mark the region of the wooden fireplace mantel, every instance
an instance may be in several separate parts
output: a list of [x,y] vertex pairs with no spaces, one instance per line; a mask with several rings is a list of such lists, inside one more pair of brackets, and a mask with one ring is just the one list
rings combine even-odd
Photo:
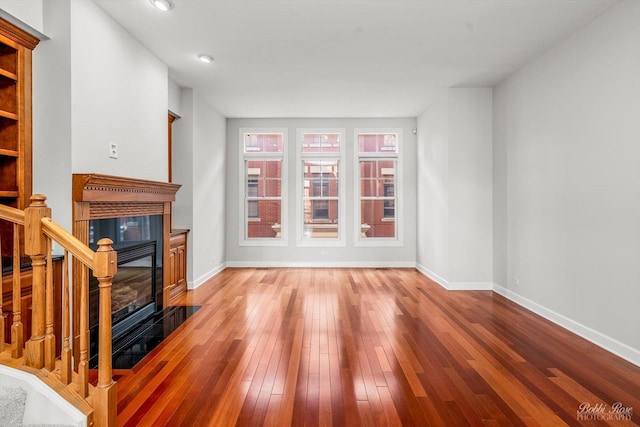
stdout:
[[175,194],[181,186],[176,184],[154,181],[97,174],[73,174],[72,188],[73,194],[73,201],[78,202],[104,201],[119,202],[171,202],[175,201]]
[[[132,178],[121,177],[90,173],[92,174],[73,174],[72,181],[73,216],[74,226],[79,221],[87,221],[93,219],[148,215],[170,215],[171,207],[171,202],[175,201],[175,195],[181,186],[176,184]],[[74,235],[86,244],[84,230],[74,228]],[[167,218],[167,230],[170,230],[170,217]],[[82,229],[86,228],[88,239],[88,225],[81,225]],[[169,231],[167,231],[167,240]]]

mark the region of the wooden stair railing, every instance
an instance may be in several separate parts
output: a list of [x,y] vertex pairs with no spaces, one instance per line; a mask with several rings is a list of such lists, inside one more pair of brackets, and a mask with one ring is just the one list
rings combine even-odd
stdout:
[[[20,368],[23,361],[24,370],[36,373],[59,393],[69,400],[87,415],[89,426],[115,426],[117,413],[116,400],[116,384],[112,378],[111,284],[117,268],[117,253],[111,248],[111,239],[101,239],[95,252],[61,227],[51,219],[51,210],[45,203],[46,197],[38,194],[31,196],[31,205],[23,211],[0,204],[0,219],[13,223],[14,236],[12,290],[13,321],[11,327],[11,348],[9,365]],[[98,382],[95,387],[89,383],[89,309],[88,268],[99,282]],[[33,276],[31,337],[26,343],[23,355],[23,324],[20,309],[21,288],[20,279],[20,227],[24,227],[24,253],[30,257]],[[62,347],[60,359],[56,358],[53,278],[52,271],[52,245],[54,241],[64,249],[62,311]],[[69,263],[72,258],[78,261],[84,266],[81,278],[79,301],[70,301]],[[79,361],[75,361],[78,368],[73,369],[70,335],[72,312],[80,312]],[[5,353],[4,318],[2,311],[2,291],[0,291],[0,355]],[[7,362],[3,356],[0,361]]]

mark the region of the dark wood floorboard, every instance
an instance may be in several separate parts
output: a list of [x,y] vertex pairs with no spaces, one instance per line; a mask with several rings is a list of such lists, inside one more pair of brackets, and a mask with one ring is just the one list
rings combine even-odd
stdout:
[[[177,302],[184,305],[202,305],[201,309],[132,370],[117,372],[118,404],[118,425],[128,426],[574,426],[640,426],[640,369],[490,291],[447,291],[412,269],[246,269],[227,269]],[[605,409],[599,420],[578,419],[579,406],[585,402]],[[632,410],[630,419],[614,419],[609,413],[616,402]]]

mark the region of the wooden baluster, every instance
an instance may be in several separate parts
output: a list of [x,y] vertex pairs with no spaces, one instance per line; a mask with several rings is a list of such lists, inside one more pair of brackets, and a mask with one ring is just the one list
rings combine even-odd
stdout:
[[45,368],[50,372],[55,369],[56,350],[54,328],[54,296],[53,275],[52,250],[52,244],[51,239],[47,238],[46,241],[46,285],[45,289],[46,297],[45,296],[46,315],[45,342],[44,346],[45,356]]
[[63,301],[62,324],[62,334],[63,346],[61,356],[61,381],[65,384],[69,384],[72,378],[71,363],[72,354],[70,346],[70,318],[69,281],[69,255],[67,250],[65,250],[63,264]]
[[97,425],[110,426],[115,426],[117,410],[116,403],[117,398],[116,391],[116,384],[112,378],[112,320],[111,295],[112,279],[117,269],[117,254],[111,247],[112,241],[106,238],[98,241],[98,248],[94,257],[94,269],[93,273],[99,283],[99,308],[98,381],[94,396],[95,421]]
[[80,299],[79,304],[74,302],[74,306],[79,308],[80,313],[79,318],[79,348],[78,376],[78,382],[79,393],[84,397],[88,397],[88,365],[89,343],[88,308],[88,272],[87,268],[82,268],[81,274],[80,293]]
[[13,358],[19,358],[23,356],[24,338],[23,326],[21,318],[21,290],[20,267],[20,232],[18,224],[13,224],[13,238],[14,244],[13,251],[12,292],[13,298],[12,302],[13,308],[13,320],[11,328],[11,353]]
[[46,206],[46,196],[36,194],[31,197],[31,204],[25,211],[25,253],[31,257],[33,274],[32,295],[32,335],[26,346],[26,354],[25,365],[41,370],[44,365],[45,314],[45,262],[46,240],[42,230],[41,219],[51,216],[51,209]]

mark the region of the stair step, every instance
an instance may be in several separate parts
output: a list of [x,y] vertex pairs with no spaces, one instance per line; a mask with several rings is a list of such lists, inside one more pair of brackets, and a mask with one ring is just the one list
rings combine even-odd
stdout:
[[[95,387],[89,384],[89,396],[85,399],[79,394],[79,390],[77,384],[78,375],[74,371],[72,374],[72,383],[66,386],[61,380],[60,361],[56,360],[56,369],[50,373],[46,368],[36,369],[25,365],[25,357],[14,359],[11,355],[11,348],[5,348],[4,352],[0,352],[0,364],[31,374],[37,377],[51,388],[58,394],[84,414],[91,420],[93,417],[92,397]],[[86,425],[92,425],[89,421]]]
[[0,425],[14,426],[15,425],[22,425],[23,418],[26,404],[27,392],[25,389],[17,387],[0,387]]

